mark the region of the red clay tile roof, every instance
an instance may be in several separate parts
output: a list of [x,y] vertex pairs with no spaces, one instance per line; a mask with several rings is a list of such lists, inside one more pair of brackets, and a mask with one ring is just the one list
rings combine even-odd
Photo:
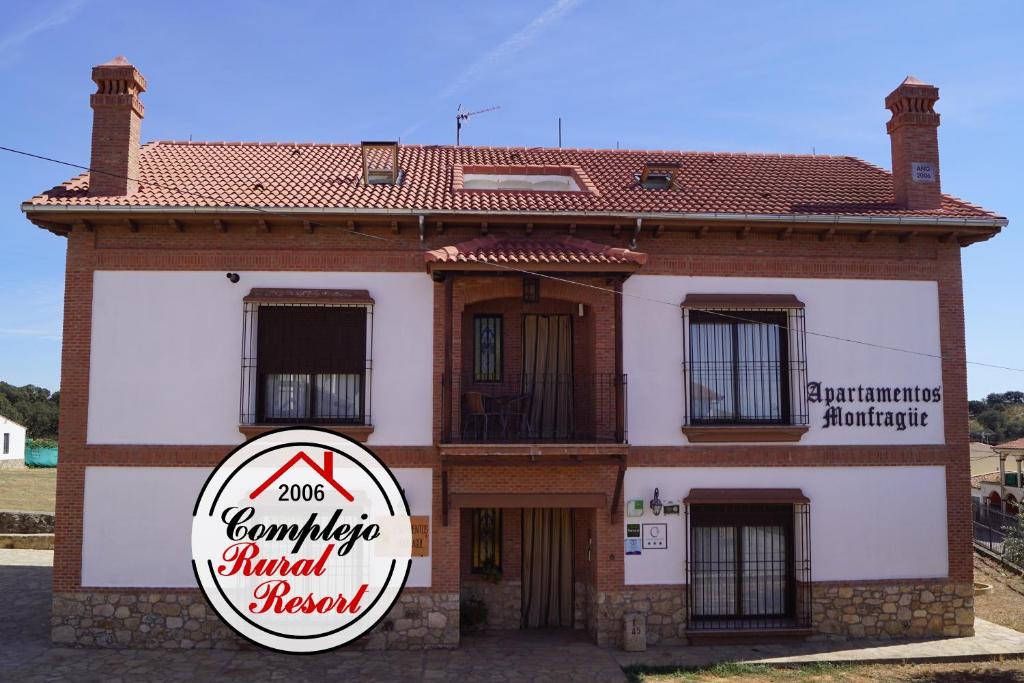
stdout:
[[1024,450],[1024,437],[1016,439],[994,446],[995,449],[1017,449]]
[[576,267],[595,266],[639,266],[646,263],[647,255],[643,253],[596,243],[566,235],[542,239],[534,239],[489,235],[453,245],[425,252],[424,256],[427,264],[436,267],[442,264],[453,266],[471,264],[498,264],[514,266],[572,266]]
[[[852,156],[827,156],[573,149],[401,146],[402,185],[365,186],[361,181],[360,145],[155,142],[143,145],[140,157],[140,190],[128,197],[89,197],[86,173],[29,200],[33,206],[58,205],[192,207],[242,206],[443,211],[617,213],[840,214],[855,216],[899,216],[991,218],[996,214],[946,195],[939,210],[911,211],[894,206],[891,174]],[[453,190],[453,172],[458,164],[486,166],[572,166],[580,168],[593,183],[596,192],[566,192]],[[636,176],[647,162],[680,165],[674,189],[655,190],[639,188]]]
[[980,488],[980,484],[985,483],[999,483],[999,474],[997,470],[992,472],[975,475],[971,477],[971,484],[972,488]]

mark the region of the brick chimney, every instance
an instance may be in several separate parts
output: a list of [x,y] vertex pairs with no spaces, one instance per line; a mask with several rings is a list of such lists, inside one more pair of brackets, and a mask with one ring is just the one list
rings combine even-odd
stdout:
[[887,124],[887,131],[891,139],[892,167],[895,201],[900,207],[919,210],[938,209],[941,204],[941,191],[937,131],[941,118],[934,110],[934,104],[939,98],[938,88],[920,81],[909,75],[885,100],[885,106],[893,113]]
[[146,89],[146,81],[139,71],[123,56],[92,68],[92,79],[97,85],[97,92],[90,97],[90,104],[94,111],[91,159],[91,168],[98,172],[90,172],[89,193],[93,196],[121,196],[133,194],[138,187],[141,122],[145,112],[138,95]]

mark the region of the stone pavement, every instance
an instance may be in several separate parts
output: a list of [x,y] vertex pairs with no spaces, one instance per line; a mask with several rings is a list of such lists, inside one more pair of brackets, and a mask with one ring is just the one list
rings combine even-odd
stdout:
[[0,553],[0,680],[9,680],[5,674],[17,665],[44,654],[49,648],[50,617],[49,613],[52,579],[52,550],[22,550],[2,549]]
[[341,651],[309,656],[284,655],[257,650],[234,651],[214,650],[128,650],[52,647],[49,640],[52,551],[0,550],[0,681],[36,682],[73,681],[196,683],[217,680],[258,681],[308,681],[337,680],[397,683],[460,682],[526,683],[555,681],[567,683],[625,683],[627,679],[609,652],[592,645],[583,633],[563,630],[511,632],[505,636],[492,635],[463,638],[463,646],[457,650],[349,652]]
[[596,648],[583,633],[563,630],[507,632],[499,635],[464,637],[458,650],[367,652],[336,652],[311,656],[282,655],[258,650],[230,651],[204,650],[126,650],[52,647],[49,641],[49,621],[52,550],[0,550],[0,681],[48,682],[53,681],[165,681],[171,683],[197,683],[211,680],[286,681],[344,680],[407,683],[443,681],[513,683],[556,681],[560,683],[626,683],[621,667],[635,665],[689,668],[725,661],[736,661],[787,664],[816,661],[866,663],[918,661],[960,661],[1024,657],[1024,634],[977,619],[975,637],[910,641],[813,642],[781,645],[656,647],[642,654]]

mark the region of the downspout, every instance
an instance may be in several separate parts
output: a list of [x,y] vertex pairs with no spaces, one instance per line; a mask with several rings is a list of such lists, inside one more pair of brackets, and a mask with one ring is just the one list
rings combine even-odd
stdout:
[[617,279],[614,288],[615,360],[616,424],[616,440],[620,443],[626,443],[627,439],[625,416],[626,380],[623,374],[623,308],[622,293],[623,283],[622,279]]

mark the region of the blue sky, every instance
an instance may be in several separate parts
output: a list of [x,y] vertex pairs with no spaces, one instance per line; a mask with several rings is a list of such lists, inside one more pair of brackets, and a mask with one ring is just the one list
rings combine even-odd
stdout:
[[[124,53],[149,79],[142,139],[255,140],[346,142],[399,137],[410,143],[452,143],[455,108],[503,107],[471,120],[463,132],[465,145],[556,145],[558,116],[562,116],[565,146],[850,154],[889,168],[891,164],[883,97],[909,73],[940,86],[942,189],[1008,216],[1011,224],[1000,237],[963,250],[969,360],[1024,368],[1020,272],[1024,262],[1024,180],[1023,4],[1015,2],[957,3],[948,2],[764,3],[574,1],[430,3],[242,2],[107,3],[96,0],[6,1],[0,8],[0,144],[86,164],[89,158],[91,66]],[[19,212],[19,202],[73,174],[68,168],[8,155],[0,159],[0,380],[58,388],[65,241],[30,225]],[[994,391],[1024,389],[1024,373],[970,366],[968,391],[973,399]]]

